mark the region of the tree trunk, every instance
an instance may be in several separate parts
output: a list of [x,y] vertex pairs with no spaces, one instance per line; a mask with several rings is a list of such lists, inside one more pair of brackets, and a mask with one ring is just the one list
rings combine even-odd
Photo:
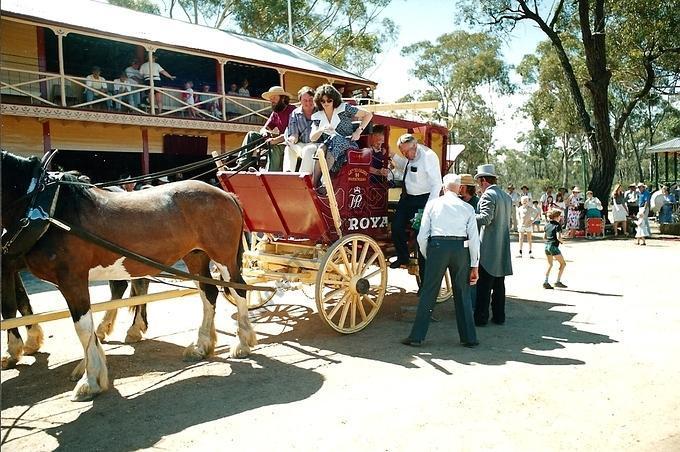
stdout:
[[593,152],[591,164],[592,175],[588,186],[600,200],[608,199],[615,172],[617,150],[611,133],[608,91],[611,74],[607,67],[605,33],[604,0],[595,0],[593,27],[591,32],[590,17],[590,0],[579,0],[579,16],[582,38],[586,59],[586,65],[591,79],[586,84],[591,96],[593,108],[594,132],[588,136]]

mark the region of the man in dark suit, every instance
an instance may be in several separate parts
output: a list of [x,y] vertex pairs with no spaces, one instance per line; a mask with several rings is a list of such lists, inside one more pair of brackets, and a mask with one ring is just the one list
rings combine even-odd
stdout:
[[509,228],[512,202],[510,196],[496,185],[497,178],[493,164],[486,164],[478,167],[475,177],[483,191],[478,204],[476,218],[480,231],[481,246],[480,251],[479,276],[474,316],[476,326],[483,326],[487,324],[489,319],[489,304],[491,304],[492,322],[500,325],[505,322],[505,288],[504,277],[512,274],[512,267],[510,251],[510,235]]

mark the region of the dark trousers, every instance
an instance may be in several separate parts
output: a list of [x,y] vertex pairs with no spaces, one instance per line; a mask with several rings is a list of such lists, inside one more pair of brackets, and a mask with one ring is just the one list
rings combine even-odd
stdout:
[[461,342],[472,343],[477,341],[470,295],[469,275],[470,271],[470,260],[469,249],[464,247],[464,240],[451,240],[431,239],[427,249],[427,264],[425,268],[425,276],[422,282],[420,296],[415,320],[410,336],[414,340],[424,340],[427,333],[432,313],[444,274],[448,268],[452,279],[454,295],[456,319],[459,335]]
[[407,263],[409,259],[408,240],[408,236],[406,230],[407,225],[414,217],[417,211],[424,208],[429,197],[429,194],[419,195],[412,195],[404,194],[400,199],[398,203],[392,224],[391,235],[397,254],[398,262]]
[[[269,150],[266,151],[266,155],[268,162],[268,171],[282,171],[283,159],[283,146],[279,145],[271,145]],[[258,154],[263,154],[263,150],[261,149],[257,151],[257,155],[253,155],[252,152],[244,150],[240,152],[237,161],[237,165],[245,169],[252,168],[258,169],[260,165],[258,158]],[[253,131],[247,133],[242,144],[244,146],[262,138],[264,136],[258,132],[251,132]]]
[[479,267],[479,279],[477,283],[477,290],[475,307],[474,312],[474,319],[476,324],[484,324],[488,323],[489,317],[489,304],[491,304],[492,320],[495,323],[501,324],[505,322],[505,291],[504,276],[497,277],[489,274],[481,264]]

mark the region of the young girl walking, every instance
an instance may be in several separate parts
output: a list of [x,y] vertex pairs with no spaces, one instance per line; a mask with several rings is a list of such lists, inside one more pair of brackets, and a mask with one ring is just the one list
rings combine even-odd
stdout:
[[557,280],[554,287],[561,288],[566,288],[567,286],[561,282],[561,278],[566,265],[566,263],[559,248],[560,243],[562,243],[562,227],[560,223],[560,218],[563,212],[559,209],[551,209],[548,213],[549,222],[545,225],[545,252],[547,259],[547,269],[543,286],[544,289],[553,289],[553,287],[549,282],[549,278],[553,264],[553,260],[558,260],[559,266]]
[[532,253],[532,225],[536,218],[540,218],[540,211],[539,211],[530,205],[530,198],[527,196],[521,196],[521,205],[517,210],[517,220],[519,236],[519,257],[522,257],[524,239],[527,239],[529,250],[529,258],[533,258]]

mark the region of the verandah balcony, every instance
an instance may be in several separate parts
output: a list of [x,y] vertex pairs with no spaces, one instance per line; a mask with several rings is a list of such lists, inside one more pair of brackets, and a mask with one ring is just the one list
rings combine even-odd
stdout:
[[[14,68],[2,66],[0,70],[0,93],[3,103],[74,109],[92,109],[114,113],[188,118],[192,119],[258,125],[264,124],[270,112],[270,102],[261,99],[228,95],[209,91],[193,92],[194,103],[189,101],[186,90],[168,87],[153,87],[131,83],[125,84],[125,91],[117,91],[113,81],[107,79],[105,87],[87,87],[87,78],[56,73]],[[88,90],[92,100],[88,100]]]

